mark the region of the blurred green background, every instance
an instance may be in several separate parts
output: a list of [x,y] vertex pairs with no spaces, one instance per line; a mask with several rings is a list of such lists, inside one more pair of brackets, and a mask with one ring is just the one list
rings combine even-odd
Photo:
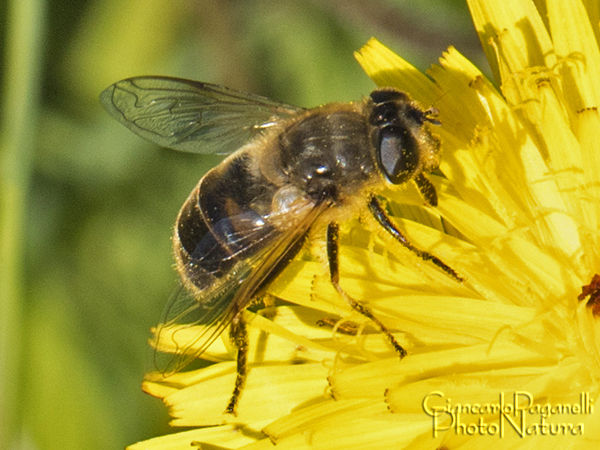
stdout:
[[148,356],[149,328],[157,323],[175,281],[170,246],[171,228],[179,208],[204,171],[219,161],[218,157],[181,154],[146,143],[109,118],[98,103],[98,95],[106,86],[129,76],[156,74],[190,78],[236,87],[302,106],[358,99],[374,87],[351,55],[373,35],[424,71],[451,44],[481,66],[483,57],[463,0],[173,0],[0,0],[0,326],[0,448],[53,449],[113,449],[171,431],[163,403],[140,392],[140,385]]

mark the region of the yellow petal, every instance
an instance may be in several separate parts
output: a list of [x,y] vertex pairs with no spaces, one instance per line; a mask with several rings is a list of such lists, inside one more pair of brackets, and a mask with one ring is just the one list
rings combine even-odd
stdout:
[[[547,0],[547,7],[551,33],[558,64],[558,71],[562,78],[562,84],[568,104],[572,111],[579,111],[587,108],[596,107],[600,104],[600,87],[598,81],[600,77],[600,53],[596,39],[584,5],[580,0]],[[593,25],[598,29],[598,21]]]

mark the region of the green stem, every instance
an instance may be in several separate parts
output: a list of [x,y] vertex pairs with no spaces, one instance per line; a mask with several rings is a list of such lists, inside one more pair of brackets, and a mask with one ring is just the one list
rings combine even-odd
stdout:
[[21,416],[20,405],[21,401],[20,394],[23,321],[23,262],[25,214],[32,162],[42,71],[42,40],[45,23],[45,0],[12,0],[7,7],[6,61],[3,65],[5,70],[2,88],[0,136],[0,381],[0,449],[16,448],[20,436]]

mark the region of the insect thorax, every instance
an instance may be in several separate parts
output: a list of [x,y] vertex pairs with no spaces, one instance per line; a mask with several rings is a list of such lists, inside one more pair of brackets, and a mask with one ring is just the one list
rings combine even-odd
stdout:
[[327,106],[312,111],[305,117],[293,123],[279,136],[280,154],[282,167],[290,183],[316,201],[320,201],[325,197],[338,202],[346,196],[355,194],[364,187],[365,183],[375,173],[375,164],[369,132],[369,127],[364,116],[353,103],[332,108]]

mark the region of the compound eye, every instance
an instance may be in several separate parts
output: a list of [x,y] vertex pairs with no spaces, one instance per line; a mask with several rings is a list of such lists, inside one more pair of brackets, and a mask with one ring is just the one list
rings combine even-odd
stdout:
[[415,141],[411,134],[403,128],[397,127],[386,127],[380,130],[379,139],[379,143],[377,151],[378,162],[387,179],[394,184],[400,184],[406,182],[415,172],[417,168],[419,160],[418,149]]

